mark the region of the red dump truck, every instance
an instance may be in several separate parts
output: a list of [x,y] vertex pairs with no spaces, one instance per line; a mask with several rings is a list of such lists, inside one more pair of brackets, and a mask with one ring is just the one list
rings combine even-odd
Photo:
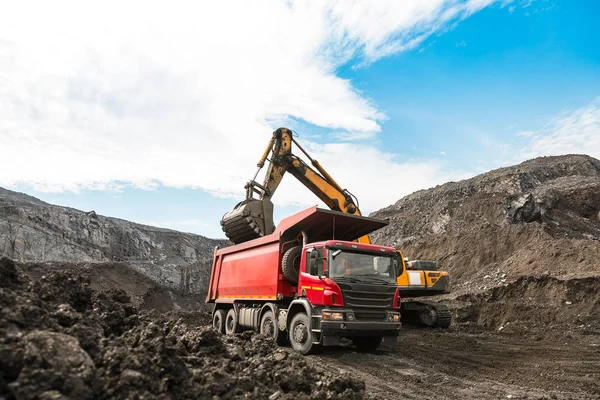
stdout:
[[360,351],[372,351],[382,343],[389,344],[396,342],[401,328],[400,315],[400,298],[395,278],[402,273],[402,262],[395,248],[355,242],[353,240],[387,225],[386,221],[312,207],[282,220],[273,234],[215,251],[206,303],[214,303],[213,326],[221,333],[233,334],[246,329],[252,329],[271,336],[281,345],[289,341],[296,351],[306,355],[319,346],[337,345],[343,337],[351,339]]

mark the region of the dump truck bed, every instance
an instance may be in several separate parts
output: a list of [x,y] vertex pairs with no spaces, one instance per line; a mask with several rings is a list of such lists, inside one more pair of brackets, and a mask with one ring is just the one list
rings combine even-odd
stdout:
[[274,300],[295,297],[296,287],[285,278],[281,269],[282,248],[285,243],[301,238],[302,232],[306,232],[309,243],[331,239],[346,240],[350,241],[369,233],[388,224],[387,221],[322,209],[315,206],[283,219],[272,234],[240,244],[231,246],[215,251],[209,284],[207,302],[232,302],[238,299]]

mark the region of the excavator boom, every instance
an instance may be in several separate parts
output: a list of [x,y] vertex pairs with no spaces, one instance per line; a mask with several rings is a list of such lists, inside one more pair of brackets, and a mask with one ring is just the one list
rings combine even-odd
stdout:
[[[263,155],[257,165],[260,170],[271,153],[271,158],[265,177],[264,183],[260,184],[253,179],[246,184],[246,199],[238,204],[232,212],[226,213],[221,221],[223,230],[228,238],[236,244],[270,234],[274,231],[273,216],[273,206],[271,199],[286,172],[290,173],[327,205],[330,209],[356,215],[361,215],[356,201],[350,193],[339,185],[316,160],[312,159],[306,152],[294,139],[291,131],[286,128],[279,128],[274,133]],[[304,153],[316,170],[291,152],[292,142]],[[365,243],[370,243],[368,236],[363,236],[359,241]]]

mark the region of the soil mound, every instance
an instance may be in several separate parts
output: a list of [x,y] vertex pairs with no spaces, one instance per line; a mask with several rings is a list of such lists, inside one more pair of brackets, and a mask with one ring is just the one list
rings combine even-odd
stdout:
[[390,225],[374,233],[375,242],[399,247],[409,259],[437,259],[441,268],[449,270],[455,294],[474,293],[517,280],[520,276],[547,274],[555,277],[574,278],[600,275],[600,187],[600,161],[585,155],[570,155],[532,159],[518,165],[496,170],[459,182],[452,182],[427,190],[416,192],[399,200],[396,204],[373,213],[374,217],[390,219]]
[[304,358],[285,349],[278,348],[268,339],[247,333],[236,336],[221,336],[210,327],[198,325],[208,322],[208,314],[176,312],[166,314],[139,311],[123,289],[93,290],[89,274],[80,271],[76,276],[68,270],[54,269],[32,281],[24,271],[24,265],[2,257],[0,261],[0,398],[32,399],[36,398],[57,399],[67,397],[80,399],[127,398],[205,398],[298,399],[359,399],[365,396],[365,383],[339,374],[334,374],[308,364]]
[[574,331],[586,334],[600,334],[600,277],[593,277],[563,280],[546,275],[535,277],[530,276],[518,278],[515,282],[491,289],[482,293],[463,295],[456,297],[455,322],[472,323],[486,327],[510,331]]

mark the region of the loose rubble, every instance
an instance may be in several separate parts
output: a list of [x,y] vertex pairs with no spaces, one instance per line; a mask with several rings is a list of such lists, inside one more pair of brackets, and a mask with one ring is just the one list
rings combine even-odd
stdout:
[[20,264],[3,257],[0,261],[0,398],[39,399],[61,399],[66,397],[82,399],[137,398],[212,398],[216,396],[225,399],[362,399],[365,395],[365,384],[344,374],[335,374],[309,364],[306,359],[285,348],[279,348],[268,339],[248,332],[235,336],[221,336],[209,326],[209,318],[207,313],[139,311],[132,303],[124,290],[93,291],[85,274],[76,276],[60,270],[53,271],[32,282],[23,272]]

